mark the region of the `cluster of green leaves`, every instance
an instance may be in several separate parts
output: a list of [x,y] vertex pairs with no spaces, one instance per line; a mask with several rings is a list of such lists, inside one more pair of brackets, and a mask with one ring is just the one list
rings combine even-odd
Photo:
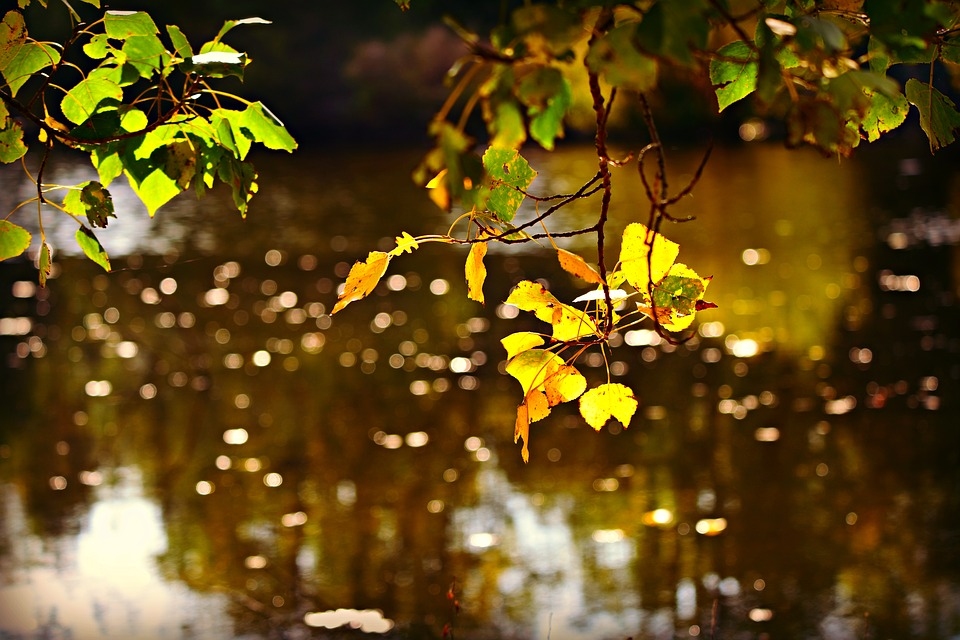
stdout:
[[[271,149],[292,151],[297,145],[281,123],[261,102],[251,102],[213,87],[213,83],[230,76],[242,79],[249,58],[222,40],[235,26],[267,23],[259,18],[227,21],[216,36],[196,51],[177,25],[165,26],[165,39],[151,17],[145,12],[111,10],[86,24],[68,3],[64,3],[74,29],[66,43],[41,42],[30,37],[23,12],[31,0],[19,0],[19,10],[8,10],[0,24],[0,159],[5,164],[25,159],[30,143],[43,148],[36,176],[23,166],[38,188],[36,196],[18,205],[8,217],[27,204],[36,203],[40,227],[39,280],[43,286],[50,272],[51,251],[43,228],[43,204],[78,220],[76,241],[85,254],[108,271],[110,259],[93,232],[116,215],[108,185],[122,174],[151,214],[181,192],[193,188],[199,197],[218,180],[230,186],[236,208],[244,215],[257,188],[257,172],[246,157],[255,142]],[[75,185],[54,185],[43,182],[43,172],[49,153],[60,145],[87,152],[100,178]],[[31,233],[6,218],[0,222],[0,261],[19,256],[31,246]],[[38,132],[35,142],[28,139],[23,128],[28,121]],[[55,10],[39,0],[51,19]],[[99,10],[100,0],[83,0]],[[50,195],[57,190],[65,194],[55,199]]]
[[[538,243],[556,254],[564,270],[597,288],[567,304],[533,281],[521,281],[505,300],[552,326],[548,333],[517,332],[503,338],[508,372],[520,382],[523,395],[517,414],[514,439],[523,439],[522,457],[528,458],[529,424],[545,418],[556,405],[578,399],[584,421],[598,430],[612,418],[628,426],[639,404],[634,390],[608,380],[591,388],[575,364],[585,349],[599,349],[606,360],[612,335],[646,319],[669,341],[692,325],[696,312],[716,306],[703,299],[709,280],[676,260],[680,247],[659,233],[662,222],[675,221],[668,209],[692,190],[700,174],[674,195],[668,191],[665,156],[646,96],[657,91],[660,76],[678,70],[713,87],[718,112],[751,95],[761,111],[786,119],[789,145],[810,144],[829,154],[847,155],[864,139],[872,141],[903,123],[912,103],[934,150],[954,141],[960,117],[952,101],[932,84],[933,65],[960,63],[960,3],[940,1],[872,0],[640,0],[632,3],[595,0],[525,2],[485,39],[449,20],[470,51],[450,72],[451,91],[428,129],[436,144],[413,174],[440,208],[459,213],[447,234],[412,237],[404,231],[392,252],[374,251],[351,269],[334,312],[372,292],[392,259],[429,241],[470,246],[465,268],[468,298],[483,303],[484,259],[489,243]],[[572,194],[532,194],[537,172],[520,152],[530,142],[552,151],[577,103],[578,91],[593,104],[598,173]],[[640,220],[626,225],[617,263],[607,268],[605,231],[615,170],[634,162],[649,203]],[[608,120],[617,92],[635,96],[651,140],[645,148],[621,161],[613,160],[607,152]],[[583,229],[551,228],[551,216],[573,201],[598,195],[597,223]],[[557,239],[592,234],[597,239],[594,262],[557,246]],[[887,72],[904,64],[928,64],[930,82],[911,79],[902,88]],[[467,132],[472,113],[481,114],[487,138],[481,143]],[[526,201],[534,214],[521,222],[516,215]],[[656,169],[649,171],[644,160],[656,156]],[[409,9],[410,0],[395,0],[402,9]]]

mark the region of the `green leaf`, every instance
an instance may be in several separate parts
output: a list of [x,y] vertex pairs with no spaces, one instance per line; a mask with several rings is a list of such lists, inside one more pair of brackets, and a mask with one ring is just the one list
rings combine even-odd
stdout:
[[181,59],[187,59],[193,57],[193,52],[188,40],[179,27],[172,25],[167,25],[166,30],[176,53]]
[[583,26],[578,16],[557,6],[543,3],[536,3],[517,8],[512,15],[512,22],[517,35],[526,40],[526,46],[535,51],[542,50],[554,57],[566,52],[578,41],[585,37]]
[[255,24],[271,24],[271,22],[257,17],[234,20],[230,20],[226,21],[214,39],[214,42],[220,42],[227,32],[228,32],[235,27],[240,25]]
[[516,102],[511,100],[498,102],[494,108],[489,129],[492,136],[491,145],[518,148],[526,139],[526,129],[520,109]]
[[113,109],[123,100],[123,91],[117,83],[101,74],[91,73],[88,77],[81,81],[66,93],[61,103],[61,109],[65,117],[75,124],[83,123],[99,110],[104,110],[102,103],[106,102],[106,108]]
[[498,218],[506,222],[511,221],[525,196],[517,189],[526,189],[531,183],[537,174],[528,163],[515,149],[491,147],[484,154],[482,161],[487,174],[494,180],[488,200],[487,207],[496,214]]
[[20,255],[29,248],[32,236],[26,229],[6,220],[0,220],[0,260],[6,260]]
[[10,163],[15,161],[22,157],[27,151],[27,147],[23,143],[23,130],[19,123],[9,116],[5,103],[0,100],[0,162],[5,163]]
[[0,71],[9,87],[11,95],[15,97],[22,86],[36,73],[60,62],[60,52],[48,44],[27,41],[27,33],[23,18],[17,11],[8,11],[0,25]]
[[51,256],[50,249],[47,243],[43,242],[41,246],[41,250],[38,262],[38,277],[40,287],[45,287],[47,281],[51,273]]
[[255,102],[247,107],[242,113],[239,119],[239,124],[253,141],[258,142],[270,149],[292,151],[297,148],[297,143],[287,131],[281,121],[260,102]]
[[124,40],[133,36],[147,36],[159,33],[154,21],[147,12],[133,11],[122,11],[110,10],[104,14],[104,25],[106,34],[110,39]]
[[624,24],[613,29],[602,37],[594,41],[586,55],[586,63],[590,70],[596,73],[613,86],[640,92],[645,92],[655,88],[657,81],[658,65],[655,59],[641,53],[633,43],[637,24]]
[[108,273],[111,269],[110,262],[105,250],[95,236],[92,231],[81,225],[75,235],[76,241],[86,256],[94,262],[102,267]]
[[95,35],[83,46],[83,50],[86,55],[92,59],[98,60],[106,58],[109,53],[115,49],[109,43],[109,37],[104,33]]
[[743,41],[735,41],[720,48],[717,52],[718,57],[710,62],[710,79],[715,88],[718,101],[719,111],[723,111],[728,106],[746,97],[756,89],[758,76],[758,65],[748,44]]
[[929,139],[931,151],[935,151],[953,142],[956,138],[955,133],[960,127],[960,114],[951,100],[937,89],[912,78],[907,81],[905,88],[906,99],[919,110],[921,127]]
[[137,70],[141,77],[149,79],[160,69],[169,63],[170,55],[156,34],[131,36],[125,40],[122,50],[127,57],[127,64],[131,65]]
[[249,201],[258,190],[258,186],[256,182],[257,174],[252,164],[248,162],[241,162],[229,157],[224,157],[221,161],[218,168],[219,179],[231,186],[234,203],[241,215],[246,216]]
[[531,119],[530,126],[530,135],[547,150],[552,150],[556,138],[563,136],[563,119],[572,101],[572,91],[569,83],[560,70],[554,67],[540,66],[523,76],[519,81],[516,88],[517,99],[528,107],[528,115]]

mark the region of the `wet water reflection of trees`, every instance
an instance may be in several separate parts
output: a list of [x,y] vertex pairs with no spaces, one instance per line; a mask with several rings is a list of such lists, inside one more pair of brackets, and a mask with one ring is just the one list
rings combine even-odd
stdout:
[[[710,292],[721,308],[705,314],[696,338],[676,347],[641,329],[626,335],[610,371],[640,389],[642,415],[630,429],[593,434],[572,412],[561,412],[532,431],[531,464],[524,466],[510,436],[518,389],[497,370],[503,354],[496,338],[527,322],[501,307],[481,308],[463,297],[462,264],[427,247],[399,262],[378,295],[330,319],[336,284],[354,259],[387,236],[444,223],[406,182],[404,153],[386,160],[399,168],[372,187],[361,180],[372,158],[355,155],[273,167],[261,207],[246,223],[225,221],[214,200],[182,204],[156,226],[166,245],[162,255],[134,254],[109,276],[68,258],[46,292],[34,289],[29,265],[3,266],[4,417],[0,429],[0,477],[5,485],[4,518],[40,541],[68,540],[82,531],[91,508],[136,469],[148,498],[159,504],[166,546],[154,559],[164,581],[222,595],[236,634],[306,634],[318,611],[373,608],[415,637],[438,637],[447,622],[463,637],[708,637],[715,626],[717,637],[939,637],[960,632],[957,383],[960,378],[956,269],[957,195],[937,188],[952,182],[922,161],[879,155],[841,164],[769,147],[722,151],[687,207],[699,221],[670,229],[686,261],[715,276]],[[511,283],[535,273],[562,295],[578,289],[559,269],[522,254],[490,254],[489,298],[502,297]],[[540,174],[552,187],[579,180],[577,163],[559,155]],[[0,538],[4,572],[22,579],[11,523]],[[758,166],[801,172],[808,179],[755,182]],[[602,359],[585,355],[586,369],[600,378]],[[629,191],[618,206],[625,225],[630,206]],[[452,583],[462,607],[457,615],[448,594]],[[70,558],[55,561],[69,575]]]

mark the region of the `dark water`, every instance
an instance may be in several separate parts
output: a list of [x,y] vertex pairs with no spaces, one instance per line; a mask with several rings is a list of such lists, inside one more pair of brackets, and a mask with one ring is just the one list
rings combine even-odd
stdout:
[[[843,163],[770,145],[717,150],[699,187],[679,212],[699,219],[665,229],[681,246],[680,260],[715,278],[707,294],[720,308],[702,313],[696,338],[675,348],[639,326],[614,353],[613,377],[634,387],[643,404],[630,428],[595,432],[564,408],[532,428],[531,461],[525,466],[512,439],[518,384],[498,371],[504,357],[499,337],[534,325],[497,304],[519,279],[544,277],[561,298],[584,291],[551,260],[528,250],[490,251],[486,308],[465,299],[462,251],[431,245],[395,261],[376,294],[330,319],[336,287],[352,263],[373,248],[390,249],[395,234],[443,232],[449,224],[407,180],[416,153],[335,153],[262,158],[263,189],[248,220],[240,222],[219,197],[179,200],[152,220],[133,212],[100,236],[117,269],[108,275],[69,255],[73,222],[44,220],[58,248],[56,279],[40,291],[30,264],[0,265],[0,350],[4,359],[0,400],[0,638],[327,638],[382,631],[396,638],[464,638],[944,638],[960,635],[960,313],[957,306],[960,193],[956,165],[915,150],[875,149]],[[589,150],[572,148],[534,161],[539,192],[570,192],[595,173]],[[646,217],[641,188],[630,169],[617,176],[613,238],[629,222]],[[0,202],[7,211],[30,191],[8,167]],[[696,164],[696,153],[674,152],[670,169],[677,186]],[[569,224],[589,223],[595,200],[562,215]],[[591,381],[605,378],[602,360],[587,354],[582,367]],[[51,175],[63,182],[84,178],[73,165],[58,165]]]

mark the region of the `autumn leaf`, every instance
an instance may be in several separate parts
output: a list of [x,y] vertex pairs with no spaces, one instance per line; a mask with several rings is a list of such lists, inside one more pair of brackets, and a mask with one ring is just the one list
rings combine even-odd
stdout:
[[583,393],[586,388],[587,382],[583,375],[574,367],[565,364],[558,367],[544,382],[544,388],[548,405],[553,406],[576,399]]
[[487,252],[487,242],[478,242],[471,245],[465,265],[465,274],[468,291],[468,298],[484,304],[485,300],[482,288],[486,277],[486,269],[484,265],[483,260]]
[[385,272],[391,256],[385,252],[377,251],[371,251],[364,262],[357,262],[352,266],[338,300],[331,313],[335,314],[352,302],[362,299],[372,292]]
[[46,242],[42,242],[38,266],[39,280],[40,287],[44,287],[51,274],[51,259],[50,248]]
[[[693,321],[695,312],[707,308],[716,308],[715,304],[703,301],[703,297],[712,277],[702,278],[694,271],[682,263],[675,263],[669,272],[653,289],[653,298],[658,322],[665,329],[672,332],[679,332],[689,327]],[[638,310],[651,318],[654,310],[648,305],[638,304]]]
[[579,255],[563,249],[558,249],[558,257],[561,267],[569,273],[590,283],[603,285],[603,280],[599,273],[595,270]]
[[580,411],[583,418],[590,426],[599,431],[611,417],[616,418],[625,427],[629,427],[630,422],[637,409],[639,404],[630,388],[618,383],[607,383],[590,390],[583,394],[580,398]]
[[651,282],[659,282],[668,272],[679,254],[679,245],[639,223],[631,223],[624,229],[620,259],[622,272],[630,284],[639,291],[647,291]]
[[388,253],[391,256],[398,256],[405,252],[411,253],[420,247],[418,241],[407,232],[402,232],[402,235],[395,238],[396,242],[396,247]]
[[506,304],[512,304],[525,311],[532,311],[538,319],[553,325],[553,339],[562,342],[573,341],[585,336],[598,334],[598,328],[591,317],[577,309],[562,303],[541,285],[530,281],[521,281],[506,300]]
[[555,373],[565,363],[559,356],[550,351],[539,349],[529,349],[519,354],[510,360],[506,366],[506,372],[515,378],[520,382],[525,396],[535,389],[541,389],[548,377]]
[[544,344],[545,341],[541,335],[531,332],[516,332],[501,339],[501,343],[507,352],[507,359],[510,360],[520,353]]
[[551,413],[551,405],[548,400],[548,396],[545,392],[538,390],[532,390],[525,398],[524,402],[526,403],[528,411],[528,418],[531,423],[536,422],[545,418]]
[[521,452],[522,458],[526,464],[529,460],[529,428],[530,422],[528,406],[526,400],[518,406],[515,426],[514,443],[521,439],[523,443]]

